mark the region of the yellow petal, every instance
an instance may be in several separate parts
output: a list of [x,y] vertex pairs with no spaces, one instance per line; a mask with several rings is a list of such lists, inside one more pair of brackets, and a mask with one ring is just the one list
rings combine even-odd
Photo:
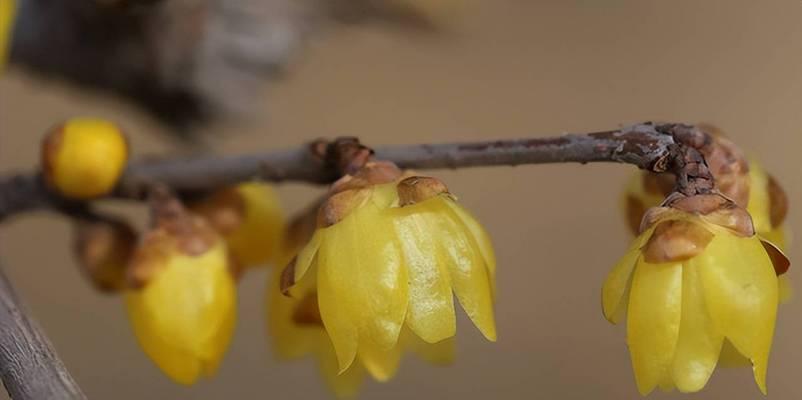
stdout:
[[409,301],[406,322],[410,329],[427,342],[434,343],[455,335],[456,329],[456,321],[453,302],[453,297],[448,270],[438,258],[435,234],[435,228],[429,222],[429,215],[407,207],[395,210],[399,217],[394,218],[396,230],[402,248],[405,264],[409,278]]
[[151,360],[169,377],[174,381],[181,384],[188,385],[195,383],[200,376],[202,367],[200,360],[189,353],[165,342],[160,335],[151,328],[149,316],[138,306],[138,301],[130,296],[126,295],[126,302],[128,306],[128,312],[132,327],[141,347]]
[[322,243],[319,253],[317,281],[318,291],[318,302],[322,320],[332,342],[339,362],[339,372],[343,372],[351,366],[357,353],[358,341],[358,334],[357,327],[351,315],[347,310],[360,306],[348,289],[343,292],[343,286],[347,289],[348,277],[344,277],[337,268],[344,264],[337,259],[338,253],[337,246],[341,240],[336,235],[326,236]]
[[[360,334],[360,340],[370,340],[383,349],[389,349],[395,346],[408,308],[408,272],[403,262],[400,245],[397,239],[392,217],[384,210],[372,204],[367,204],[341,223],[345,235],[350,235],[351,264],[339,273],[353,273],[350,286],[344,289],[353,291],[359,303],[352,311],[357,318]],[[342,250],[347,254],[349,250]]]
[[[198,257],[179,255],[170,257],[167,266],[142,289],[126,292],[126,304],[134,330],[144,350],[164,372],[180,383],[193,383],[201,372],[210,373],[214,372],[229,344],[236,319],[236,289],[227,265],[227,255],[224,245],[220,244]],[[179,363],[179,358],[185,359]]]
[[244,213],[242,223],[237,229],[226,236],[231,253],[242,263],[247,266],[262,264],[271,261],[275,257],[285,224],[278,198],[271,186],[261,182],[252,182],[238,185],[237,189],[244,203]]
[[492,292],[495,299],[496,281],[496,258],[494,249],[488,233],[473,215],[460,205],[454,201],[444,199],[444,203],[448,205],[473,236],[475,241],[478,246],[487,267],[491,285]]
[[752,217],[754,227],[757,232],[768,232],[772,231],[770,212],[771,203],[769,191],[769,177],[760,164],[752,160],[749,165],[749,179],[750,177],[749,196],[747,210]]
[[370,341],[364,341],[360,343],[359,352],[359,358],[362,364],[371,375],[375,379],[380,382],[385,382],[395,376],[399,366],[401,358],[401,346],[397,344],[388,350],[383,349],[377,346]]
[[431,222],[437,225],[435,238],[438,246],[438,256],[448,268],[451,284],[460,303],[468,316],[487,339],[491,341],[496,341],[496,331],[490,280],[487,269],[478,246],[471,236],[449,211],[442,198],[434,198],[415,205],[419,210],[431,213]]
[[752,366],[751,361],[739,352],[732,344],[729,340],[725,339],[719,357],[718,366],[728,368]]
[[757,237],[743,238],[720,232],[713,240],[702,254],[697,257],[705,290],[705,299],[716,329],[729,339],[737,350],[752,361],[755,379],[762,392],[766,393],[766,374],[768,359],[772,341],[778,303],[778,283],[771,261]]
[[613,268],[606,278],[602,290],[602,299],[603,313],[606,319],[616,325],[622,318],[627,305],[626,299],[630,288],[631,282],[632,272],[640,256],[640,250],[654,231],[649,229],[648,231],[638,236],[624,255]]
[[314,262],[320,247],[322,238],[325,230],[317,229],[309,241],[298,254],[296,260],[294,272],[294,281],[297,282],[301,281]]
[[704,291],[698,265],[691,259],[683,267],[681,319],[679,333],[673,365],[673,380],[679,390],[685,393],[699,391],[704,387],[714,370],[722,348],[723,336],[715,330],[704,300]]
[[348,399],[355,398],[364,380],[365,374],[364,368],[358,363],[354,363],[351,367],[346,370],[341,372],[337,358],[333,348],[329,342],[327,348],[323,349],[318,353],[319,365],[320,370],[327,384],[335,394],[337,398],[344,399]]
[[682,263],[649,264],[640,259],[634,273],[628,310],[627,339],[630,350],[633,367],[639,392],[644,395],[649,393],[659,384],[671,378],[670,372],[679,333],[682,301]]
[[413,333],[407,331],[407,335],[402,332],[402,340],[405,348],[407,348],[423,360],[434,365],[448,365],[452,363],[455,357],[456,346],[454,336],[436,343],[429,343],[424,341]]
[[277,356],[283,359],[295,359],[306,355],[321,346],[318,342],[322,341],[330,347],[330,341],[322,326],[297,324],[294,320],[294,315],[296,308],[310,292],[315,292],[314,276],[310,275],[294,286],[295,292],[292,298],[281,293],[280,286],[281,269],[276,268],[268,282],[268,288],[266,297],[268,314],[267,323],[267,330],[272,342],[272,347]]

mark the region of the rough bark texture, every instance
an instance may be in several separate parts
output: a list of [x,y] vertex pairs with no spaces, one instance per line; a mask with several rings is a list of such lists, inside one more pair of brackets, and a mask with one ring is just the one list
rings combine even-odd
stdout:
[[81,399],[86,398],[58,357],[49,341],[36,322],[29,317],[1,268],[0,271],[0,377],[11,399],[16,400]]

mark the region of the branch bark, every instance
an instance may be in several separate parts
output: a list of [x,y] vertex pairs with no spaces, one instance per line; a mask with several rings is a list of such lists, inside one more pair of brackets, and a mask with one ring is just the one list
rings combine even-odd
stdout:
[[11,399],[16,400],[85,399],[86,397],[70,375],[55,352],[51,344],[34,320],[27,316],[27,313],[2,270],[0,268],[0,377]]
[[[644,123],[617,130],[583,134],[571,134],[554,137],[438,144],[425,144],[383,147],[375,150],[376,159],[392,161],[406,169],[433,169],[575,162],[612,162],[627,163],[656,173],[669,172],[677,175],[678,191],[691,194],[713,190],[713,179],[696,147],[707,138],[706,134],[689,125]],[[235,183],[258,178],[268,181],[299,181],[318,184],[331,183],[342,174],[325,150],[335,142],[320,142],[294,149],[249,155],[168,160],[155,162],[131,163],[112,197],[128,199],[143,199],[149,188],[156,184],[164,184],[179,192],[188,193],[204,192]],[[36,174],[24,174],[0,179],[0,221],[13,214],[45,207],[69,210],[74,204],[50,192]]]

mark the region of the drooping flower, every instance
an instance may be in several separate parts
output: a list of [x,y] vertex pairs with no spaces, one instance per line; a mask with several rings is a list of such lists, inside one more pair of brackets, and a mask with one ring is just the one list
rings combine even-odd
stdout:
[[640,235],[609,275],[603,286],[602,299],[604,316],[614,324],[627,315],[627,339],[639,392],[645,395],[658,386],[667,390],[675,387],[684,392],[694,392],[703,389],[724,351],[735,352],[749,361],[753,368],[755,380],[762,392],[766,393],[766,375],[778,303],[777,273],[788,269],[787,261],[756,235],[749,214],[723,196],[711,194],[683,198],[661,207],[651,209],[644,218]]
[[308,276],[296,284],[292,297],[283,295],[280,288],[280,269],[275,269],[274,277],[268,283],[268,329],[276,354],[283,359],[296,359],[311,356],[317,360],[320,371],[328,385],[338,398],[354,398],[367,375],[378,381],[385,382],[392,378],[396,373],[403,355],[409,350],[430,363],[443,365],[451,362],[454,355],[454,344],[452,338],[434,344],[425,343],[406,328],[402,329],[397,343],[389,349],[385,350],[373,347],[361,347],[352,365],[344,371],[341,370],[332,342],[324,328],[317,302],[318,298],[314,276]]
[[155,228],[145,235],[135,254],[129,269],[130,288],[125,294],[125,302],[134,332],[143,350],[163,372],[176,382],[188,385],[193,383],[202,376],[210,376],[214,374],[230,342],[236,319],[236,290],[225,243],[200,217],[186,213],[180,206],[172,203],[173,210],[158,222]]
[[73,118],[57,126],[45,137],[41,149],[41,155],[44,178],[50,187],[67,197],[83,199],[104,195],[113,189],[123,172],[127,162],[128,148],[126,139],[118,126],[105,120],[90,118]]
[[193,211],[205,217],[210,223],[225,239],[231,256],[240,264],[245,267],[261,265],[273,261],[277,253],[285,223],[283,214],[277,196],[271,186],[261,182],[250,182],[220,190],[208,198],[192,206]]
[[347,371],[359,354],[375,350],[386,351],[397,345],[404,326],[427,343],[436,343],[455,336],[456,322],[453,301],[454,293],[470,318],[487,339],[495,342],[496,334],[493,310],[494,294],[495,258],[487,234],[474,218],[457,203],[440,181],[425,177],[404,177],[392,163],[370,162],[354,174],[346,176],[334,185],[330,196],[319,209],[318,226],[309,242],[299,253],[289,272],[292,282],[300,282],[309,272],[315,275],[321,319],[333,343],[341,371]]

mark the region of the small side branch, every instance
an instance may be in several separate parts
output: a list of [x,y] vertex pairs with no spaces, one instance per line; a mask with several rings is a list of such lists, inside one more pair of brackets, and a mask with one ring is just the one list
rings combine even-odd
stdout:
[[16,400],[62,400],[85,399],[86,397],[65,368],[49,341],[35,321],[28,317],[13,289],[2,270],[0,268],[0,377],[11,399]]
[[[677,175],[678,191],[688,194],[713,190],[713,180],[700,153],[693,146],[705,142],[706,134],[689,125],[643,123],[618,130],[583,134],[569,134],[555,137],[438,144],[424,144],[383,147],[375,150],[376,159],[391,161],[406,169],[433,169],[575,162],[581,163],[600,162],[614,162],[627,163],[656,173],[669,172]],[[169,160],[154,162],[133,163],[128,168],[112,197],[130,199],[143,199],[149,188],[156,184],[164,184],[181,193],[200,193],[240,182],[258,178],[268,181],[298,181],[319,184],[334,182],[341,174],[335,162],[329,159],[331,145],[339,142],[319,142],[301,148],[250,155]],[[70,210],[70,203],[49,192],[34,173],[0,179],[0,221],[13,214],[45,207]]]

